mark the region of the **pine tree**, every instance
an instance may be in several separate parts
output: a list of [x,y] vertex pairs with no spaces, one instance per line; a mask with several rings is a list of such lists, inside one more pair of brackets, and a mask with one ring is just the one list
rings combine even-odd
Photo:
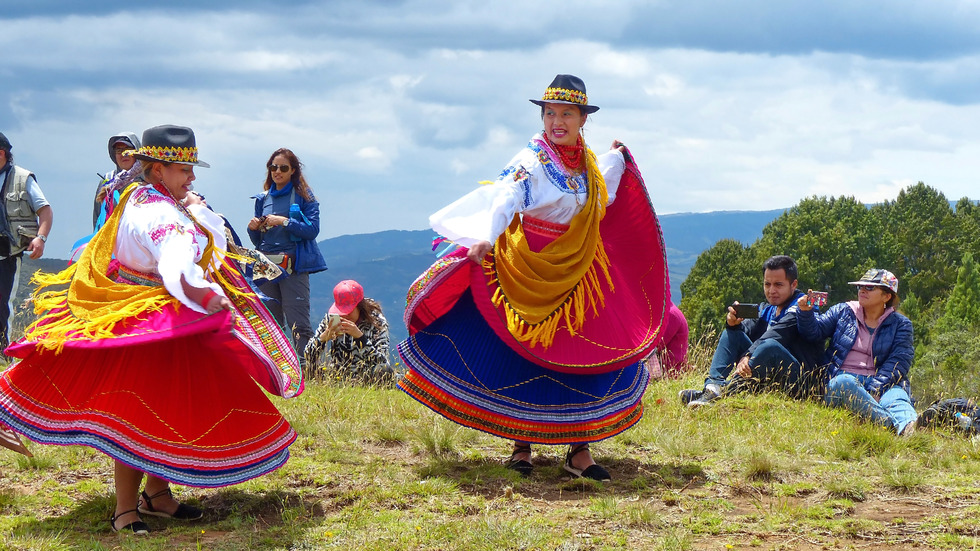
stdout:
[[966,252],[963,257],[961,266],[958,271],[956,283],[946,303],[942,324],[946,326],[961,324],[972,327],[980,326],[980,275],[974,262],[972,253]]

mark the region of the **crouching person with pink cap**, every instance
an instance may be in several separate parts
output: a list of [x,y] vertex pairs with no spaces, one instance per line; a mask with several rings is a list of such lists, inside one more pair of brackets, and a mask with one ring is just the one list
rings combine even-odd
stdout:
[[[305,353],[308,370],[319,377],[329,377],[361,384],[391,386],[394,381],[394,372],[390,364],[389,353],[389,334],[388,325],[378,302],[364,296],[363,286],[353,280],[343,280],[335,286],[333,292],[335,300],[306,346]],[[326,361],[320,361],[328,342],[330,347]]]

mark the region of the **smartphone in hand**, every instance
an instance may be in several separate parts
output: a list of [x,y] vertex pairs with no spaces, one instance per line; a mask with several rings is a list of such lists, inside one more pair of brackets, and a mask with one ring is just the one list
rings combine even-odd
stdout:
[[338,336],[342,319],[340,315],[336,314],[328,314],[327,320],[327,324],[323,332],[319,336],[321,342],[327,342],[333,340]]
[[759,317],[759,304],[732,304],[731,306],[735,311],[735,317],[742,319],[755,319]]
[[807,294],[807,302],[809,306],[814,307],[820,307],[826,305],[828,301],[828,293],[824,292],[809,290]]

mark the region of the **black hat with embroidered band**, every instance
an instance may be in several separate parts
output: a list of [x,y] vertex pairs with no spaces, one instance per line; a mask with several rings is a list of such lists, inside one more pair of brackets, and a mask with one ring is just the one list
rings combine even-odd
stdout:
[[554,79],[544,93],[540,100],[530,99],[531,102],[542,107],[547,103],[554,103],[575,105],[579,107],[583,113],[590,114],[600,110],[598,106],[588,104],[588,99],[584,82],[582,79],[573,75],[563,74],[559,74]]
[[139,149],[124,153],[145,161],[156,161],[197,166],[209,169],[209,164],[198,159],[198,151],[193,130],[187,127],[171,125],[162,125],[150,128],[144,131]]

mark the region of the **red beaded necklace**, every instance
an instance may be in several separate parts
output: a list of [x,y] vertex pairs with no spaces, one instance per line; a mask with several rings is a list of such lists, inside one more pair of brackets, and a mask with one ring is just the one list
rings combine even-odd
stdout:
[[578,137],[575,145],[562,145],[556,144],[550,140],[545,132],[545,140],[549,145],[558,155],[564,166],[568,169],[574,171],[580,170],[582,166],[584,147],[581,135]]

